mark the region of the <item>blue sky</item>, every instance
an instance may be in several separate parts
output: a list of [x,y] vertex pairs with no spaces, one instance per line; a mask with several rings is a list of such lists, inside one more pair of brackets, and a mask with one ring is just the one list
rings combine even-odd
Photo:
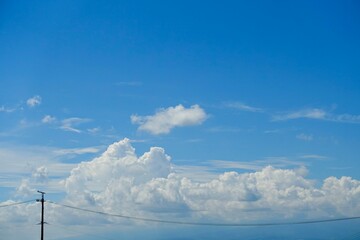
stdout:
[[[360,214],[360,162],[360,98],[360,46],[360,4],[355,1],[250,1],[104,1],[3,1],[0,5],[0,170],[0,201],[4,203],[36,198],[36,189],[47,191],[49,199],[82,207],[121,213],[127,207],[129,215],[156,218],[175,218],[180,216],[190,221],[234,222],[259,221],[261,215],[247,215],[246,220],[238,218],[231,213],[269,208],[268,221],[338,217]],[[171,228],[147,226],[151,237],[169,239],[180,232]],[[207,237],[208,230],[198,229],[179,236],[184,238]],[[50,217],[66,229],[70,225],[49,206]],[[99,232],[107,230],[112,238],[120,233],[113,229],[112,219]],[[79,232],[92,232],[83,218],[78,217]],[[272,182],[274,194],[283,196],[273,200],[265,182]],[[275,230],[280,237],[292,232],[301,232],[285,228]],[[293,207],[294,215],[276,212],[282,207]],[[120,189],[116,183],[129,183],[128,188]],[[64,233],[55,239],[73,239]],[[224,230],[230,236],[237,238],[235,231]],[[170,212],[156,213],[158,206]],[[13,221],[23,223],[20,218],[15,214]],[[107,202],[102,196],[113,198],[114,202]],[[220,206],[226,206],[221,214],[216,209]],[[19,234],[28,235],[25,226]],[[251,229],[244,231],[255,239]],[[265,237],[275,229],[263,231]],[[237,205],[236,200],[250,205]],[[134,224],[133,229],[145,226]],[[319,198],[319,194],[330,201]],[[6,219],[6,211],[1,218]]]

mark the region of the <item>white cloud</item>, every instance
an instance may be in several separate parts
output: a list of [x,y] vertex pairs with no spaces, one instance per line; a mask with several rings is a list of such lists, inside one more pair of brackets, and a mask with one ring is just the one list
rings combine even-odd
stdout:
[[33,107],[37,106],[41,104],[41,100],[42,100],[40,96],[38,95],[37,95],[33,97],[28,99],[26,102],[29,107]]
[[149,116],[145,116],[131,115],[131,123],[140,125],[138,129],[142,131],[145,131],[155,135],[162,134],[166,134],[170,132],[174,127],[180,127],[187,126],[198,125],[202,123],[207,119],[207,115],[203,109],[198,105],[194,105],[189,108],[186,108],[182,105],[178,105],[176,106],[158,110],[155,115]]
[[36,190],[30,186],[29,180],[25,179],[24,178],[21,182],[21,183],[17,189],[16,190],[16,195],[22,197],[28,197],[33,195]]
[[270,130],[265,130],[264,133],[267,134],[276,134],[281,132],[281,130],[279,129],[274,129]]
[[1,106],[0,108],[0,112],[10,113],[15,111],[17,109],[15,108],[6,108],[5,106]]
[[225,106],[229,108],[233,108],[238,110],[252,112],[263,112],[263,109],[250,106],[245,104],[241,102],[229,102],[231,103],[226,103]]
[[308,109],[303,109],[298,111],[290,112],[290,113],[274,115],[272,119],[274,121],[285,121],[289,120],[305,118],[306,119],[312,119],[329,121],[347,123],[355,123],[359,124],[360,122],[360,115],[342,114],[335,114],[326,110],[317,108],[306,108]]
[[[200,182],[173,171],[178,167],[171,165],[170,158],[162,148],[154,147],[140,157],[136,155],[135,150],[128,139],[124,139],[109,146],[107,150],[99,157],[89,162],[83,162],[73,169],[69,177],[63,182],[68,194],[68,201],[72,204],[83,207],[91,207],[96,206],[104,211],[134,216],[158,217],[159,211],[170,216],[175,213],[194,220],[242,222],[261,221],[275,219],[296,219],[319,218],[339,216],[352,216],[360,213],[360,181],[346,177],[339,178],[331,177],[324,180],[322,184],[318,184],[313,180],[306,178],[307,169],[302,166],[296,169],[279,169],[269,166],[259,169],[252,166],[237,166],[241,168],[252,168],[255,172],[248,173],[226,172],[216,176],[207,174],[207,180]],[[229,166],[235,167],[233,162]],[[225,164],[223,161],[216,164]]]
[[81,133],[83,131],[75,127],[81,124],[86,123],[92,120],[85,118],[80,118],[72,117],[74,118],[69,118],[62,120],[62,126],[61,124],[60,129],[65,130],[63,131],[68,131],[77,133]]
[[21,182],[26,180],[29,187],[34,188],[40,187],[46,191],[50,190],[54,192],[63,192],[63,186],[59,184],[59,179],[62,179],[69,175],[70,171],[77,164],[71,163],[66,163],[60,162],[65,159],[67,160],[72,157],[72,155],[96,151],[92,147],[81,149],[80,148],[74,149],[62,149],[46,147],[32,146],[17,146],[15,147],[10,145],[0,147],[0,187],[13,188],[18,188]]
[[224,132],[233,133],[237,133],[243,131],[247,131],[245,130],[240,128],[224,127],[218,126],[220,127],[213,127],[208,129],[209,132],[217,133]]
[[313,139],[313,135],[309,134],[306,134],[303,133],[296,135],[296,138],[300,140],[307,141],[312,141]]
[[37,182],[39,182],[43,183],[47,181],[48,179],[48,174],[49,176],[48,170],[46,166],[41,166],[37,168],[36,168],[34,172],[32,174],[33,179]]
[[355,123],[360,123],[360,115],[341,114],[339,115],[333,116],[332,121],[340,122]]
[[83,148],[78,148],[58,149],[54,150],[54,153],[57,155],[66,155],[70,154],[70,155],[74,154],[76,155],[92,153],[97,153],[101,150],[100,149],[99,147],[87,147]]
[[327,159],[328,157],[320,155],[312,154],[308,155],[299,156],[301,157],[299,158],[306,159]]
[[[163,219],[175,219],[183,221],[249,223],[254,222],[303,220],[308,219],[331,218],[341,216],[352,216],[360,214],[360,181],[347,177],[336,178],[332,177],[327,178],[322,182],[317,182],[307,177],[307,168],[293,163],[294,169],[281,169],[270,166],[265,166],[266,163],[282,163],[287,164],[287,160],[283,158],[271,158],[247,164],[221,161],[214,161],[212,164],[225,168],[251,169],[248,173],[229,172],[217,173],[205,166],[198,167],[188,166],[175,166],[171,164],[171,159],[162,148],[153,147],[147,152],[138,157],[128,138],[110,145],[98,158],[75,165],[57,166],[45,163],[33,168],[31,179],[23,179],[17,186],[16,194],[22,198],[28,199],[36,194],[36,189],[42,189],[54,191],[54,187],[49,187],[50,181],[57,181],[51,178],[56,170],[62,172],[57,179],[63,179],[62,183],[57,185],[59,190],[61,185],[67,193],[65,201],[69,204],[83,208],[95,209],[116,214]],[[132,224],[126,220],[120,220],[113,218],[106,218],[65,209],[48,203],[46,213],[47,221],[54,223],[67,224],[88,224],[123,221]],[[39,205],[34,204],[20,205],[15,208],[4,208],[0,213],[0,224],[5,220],[15,222],[33,222],[37,220]],[[9,166],[4,164],[5,169],[0,170],[2,177]],[[43,154],[44,159],[48,159],[52,155]],[[27,165],[20,161],[18,167]],[[30,160],[36,159],[30,155]],[[71,172],[69,166],[73,166]]]
[[260,170],[264,167],[263,164],[260,163],[255,161],[251,162],[238,162],[232,161],[216,160],[212,160],[210,161],[213,166],[217,168],[230,169],[235,169],[252,170],[257,171],[255,170]]
[[138,87],[142,86],[142,82],[136,81],[123,81],[121,82],[117,82],[116,85],[119,86],[127,86],[134,87]]
[[43,117],[42,122],[43,123],[47,124],[52,123],[56,121],[56,118],[50,115],[47,115]]
[[101,131],[101,128],[97,127],[93,128],[87,129],[88,132],[92,134],[95,134]]
[[326,118],[328,114],[325,110],[321,109],[313,108],[311,109],[305,109],[289,113],[281,115],[277,115],[273,117],[273,120],[276,121],[284,121],[294,119],[304,118],[313,119],[318,119],[322,120],[326,119]]

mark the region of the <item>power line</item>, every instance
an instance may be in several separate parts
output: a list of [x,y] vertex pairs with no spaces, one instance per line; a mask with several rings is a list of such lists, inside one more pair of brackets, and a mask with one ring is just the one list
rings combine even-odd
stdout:
[[21,202],[17,202],[3,205],[0,205],[0,208],[13,206],[20,205],[35,201],[35,199],[31,200]]
[[350,220],[360,219],[360,216],[328,219],[314,220],[299,221],[287,222],[279,222],[257,223],[223,223],[191,222],[183,221],[169,220],[165,220],[149,218],[136,217],[124,215],[107,213],[105,212],[81,208],[64,204],[56,203],[57,202],[48,201],[48,203],[76,210],[93,213],[101,215],[109,216],[138,221],[151,222],[171,224],[187,225],[208,226],[231,227],[255,227],[272,226],[291,225],[295,225],[312,224],[319,223],[334,222]]

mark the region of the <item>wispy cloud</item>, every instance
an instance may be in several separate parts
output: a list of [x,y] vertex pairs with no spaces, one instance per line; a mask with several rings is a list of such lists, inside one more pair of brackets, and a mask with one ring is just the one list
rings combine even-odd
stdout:
[[92,128],[88,128],[83,130],[78,127],[79,125],[92,121],[91,119],[87,118],[80,118],[76,117],[68,118],[61,120],[59,120],[55,117],[50,115],[46,115],[42,118],[41,122],[44,124],[51,124],[56,126],[60,129],[66,131],[78,133],[86,132],[90,134],[95,134],[101,131],[102,130],[98,127]]
[[185,108],[182,104],[176,106],[158,110],[154,115],[146,116],[131,115],[131,123],[140,125],[138,130],[145,131],[155,135],[162,134],[166,134],[170,132],[173,128],[178,127],[190,126],[194,125],[198,125],[202,123],[206,120],[207,116],[206,112],[198,105],[194,105],[189,108]]
[[52,123],[56,121],[56,118],[50,115],[45,115],[47,116],[44,116],[42,120],[41,119],[42,123],[43,123],[47,124]]
[[[12,107],[7,107],[4,105],[0,106],[0,112],[10,113],[15,112],[20,110],[24,110],[24,103],[22,100],[20,103],[12,105],[14,106]],[[26,105],[30,108],[32,108],[41,104],[42,100],[42,98],[38,95],[36,95],[32,97],[27,99],[26,101]]]
[[353,123],[360,124],[360,115],[346,114],[348,113],[342,114],[338,114],[334,113],[334,109],[328,110],[321,108],[304,108],[296,111],[292,111],[276,113],[270,111],[266,111],[262,108],[260,108],[248,105],[242,102],[228,102],[223,104],[224,107],[229,108],[237,109],[237,110],[250,112],[263,113],[271,116],[272,121],[285,121],[299,119],[310,119],[328,121],[346,123]]
[[81,133],[83,131],[75,127],[81,124],[86,123],[91,121],[91,119],[86,118],[82,118],[72,117],[74,118],[69,118],[62,120],[60,128],[61,129],[65,131],[68,131],[77,133]]
[[360,123],[360,115],[342,114],[336,114],[330,111],[318,108],[306,108],[308,109],[297,110],[299,111],[290,112],[283,114],[281,114],[273,115],[272,120],[275,121],[284,121],[298,119],[311,119],[329,121],[337,122],[350,123]]
[[356,123],[360,123],[360,115],[341,114],[339,115],[332,116],[332,118],[330,120],[338,122]]
[[235,133],[243,131],[247,131],[245,130],[240,128],[230,127],[224,127],[218,126],[220,127],[213,127],[208,129],[209,132],[216,133],[221,133],[225,132],[230,133]]
[[8,108],[4,106],[1,106],[0,108],[0,112],[4,112],[9,113],[13,112],[17,109],[15,108]]
[[68,175],[70,170],[74,167],[74,163],[65,163],[59,162],[64,157],[68,157],[69,154],[60,154],[55,152],[62,150],[61,149],[37,146],[16,146],[8,145],[0,147],[0,163],[2,167],[0,169],[0,187],[18,187],[21,180],[27,177],[32,178],[35,182],[28,182],[34,184],[38,179],[38,177],[48,175],[50,181],[46,188],[47,189],[51,188],[57,191],[61,191],[62,187],[58,182],[58,178],[63,178]]
[[313,139],[313,135],[309,134],[301,133],[297,135],[296,134],[296,138],[303,141],[312,141]]
[[284,114],[280,114],[273,116],[273,120],[276,121],[284,121],[289,120],[302,118],[315,119],[325,120],[328,114],[325,110],[321,109],[314,108],[310,109],[305,109],[297,111]]
[[238,110],[252,112],[263,112],[264,110],[260,108],[255,107],[245,104],[241,102],[227,102],[229,103],[225,103],[225,107],[229,108],[233,108]]
[[101,131],[101,128],[100,127],[97,127],[93,128],[87,129],[88,132],[92,134],[95,134]]
[[278,129],[274,129],[270,130],[265,130],[264,133],[267,134],[275,134],[280,132],[280,130]]
[[84,148],[76,148],[62,149],[58,149],[54,150],[54,153],[57,155],[61,155],[59,156],[66,155],[78,155],[92,153],[98,153],[101,149],[101,147],[86,147]]
[[286,157],[266,157],[266,158],[258,160],[250,161],[239,161],[217,160],[210,160],[209,162],[213,168],[214,167],[221,169],[234,169],[251,170],[256,171],[270,165],[279,168],[300,167],[305,166],[308,164],[302,161],[292,160]]
[[123,81],[121,82],[117,82],[116,85],[119,86],[127,86],[134,87],[138,87],[142,86],[142,82],[136,81]]
[[26,102],[27,106],[29,107],[33,107],[37,106],[41,104],[42,98],[38,95],[37,95],[33,97],[28,99]]
[[305,166],[309,165],[305,162],[296,160],[292,160],[291,158],[284,156],[285,157],[279,156],[281,157],[267,157],[261,160],[256,160],[255,162],[259,164],[265,164],[262,166],[267,166],[269,165],[274,166],[280,168],[299,167]]
[[300,158],[305,159],[327,159],[328,157],[320,155],[314,154],[310,154],[308,155],[304,155],[300,156]]
[[262,169],[264,167],[263,164],[259,164],[258,162],[237,162],[233,161],[217,160],[211,160],[210,162],[213,168],[214,167],[222,169],[235,169],[250,170],[254,171]]

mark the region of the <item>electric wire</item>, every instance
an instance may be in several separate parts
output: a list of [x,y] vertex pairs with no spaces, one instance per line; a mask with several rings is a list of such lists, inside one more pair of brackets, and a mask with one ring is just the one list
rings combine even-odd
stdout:
[[335,218],[330,219],[310,220],[301,221],[285,222],[278,222],[256,223],[222,223],[200,222],[183,221],[169,220],[165,220],[159,219],[138,217],[125,215],[108,213],[104,212],[81,208],[64,204],[62,204],[50,201],[46,202],[71,209],[92,213],[106,216],[115,217],[131,220],[148,222],[163,223],[170,224],[187,225],[208,226],[231,227],[257,227],[272,226],[295,225],[299,225],[321,223],[334,222],[352,220],[360,219],[360,216],[349,217]]
[[30,200],[21,202],[17,202],[8,204],[0,205],[0,208],[8,207],[13,206],[25,204],[30,202],[37,201],[34,199],[32,200]]

